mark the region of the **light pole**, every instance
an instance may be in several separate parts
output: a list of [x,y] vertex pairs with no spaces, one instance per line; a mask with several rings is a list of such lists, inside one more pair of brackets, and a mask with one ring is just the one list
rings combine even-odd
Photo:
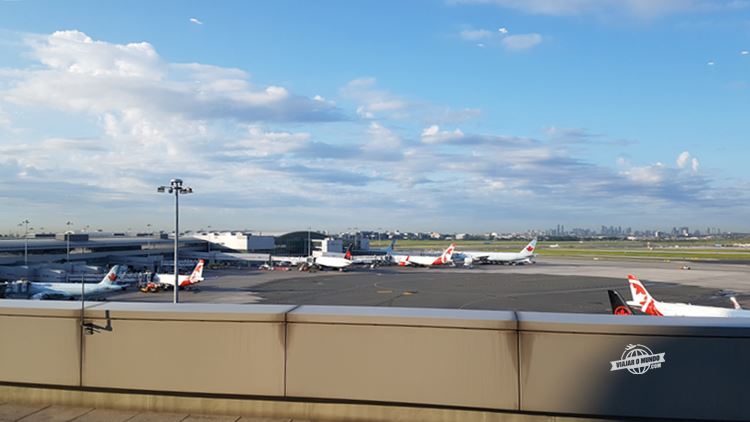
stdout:
[[178,304],[179,279],[178,264],[178,252],[179,230],[179,194],[188,194],[193,192],[192,188],[188,187],[183,187],[183,181],[180,179],[171,179],[169,186],[158,186],[157,191],[161,193],[165,192],[175,195],[175,225],[174,248],[174,290],[173,303]]
[[28,225],[30,222],[27,218],[20,223],[19,222],[19,226],[23,224],[25,228],[24,233],[24,265],[27,266],[28,264]]
[[67,243],[66,250],[66,262],[69,263],[70,261],[70,236],[72,232],[71,233],[70,227],[74,224],[70,221],[66,222],[67,229],[65,234]]

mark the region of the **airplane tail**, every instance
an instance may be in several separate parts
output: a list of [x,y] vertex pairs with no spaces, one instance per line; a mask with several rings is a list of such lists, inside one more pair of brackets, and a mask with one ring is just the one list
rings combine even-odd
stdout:
[[534,238],[530,243],[521,250],[520,254],[525,257],[533,255],[536,249],[537,242],[537,238]]
[[657,302],[648,292],[645,287],[636,276],[629,274],[628,278],[632,300],[636,305],[640,307],[642,312],[650,315],[663,316],[663,315],[656,307]]
[[384,261],[387,262],[392,262],[393,260],[393,251],[395,246],[396,240],[397,239],[393,239],[388,247],[386,248],[384,257]]
[[99,284],[102,285],[109,285],[115,282],[121,278],[127,271],[127,266],[115,265],[110,270],[104,277]]
[[441,256],[441,262],[444,264],[450,262],[452,258],[453,253],[455,249],[455,245],[453,242],[443,253]]
[[351,243],[347,248],[345,253],[344,258],[351,261],[352,260],[351,247]]
[[608,290],[608,294],[613,315],[633,315],[633,312],[622,297],[621,297],[617,291],[613,290]]
[[200,259],[197,264],[190,276],[189,280],[191,284],[197,283],[203,281],[203,275],[202,277],[205,261],[202,259]]

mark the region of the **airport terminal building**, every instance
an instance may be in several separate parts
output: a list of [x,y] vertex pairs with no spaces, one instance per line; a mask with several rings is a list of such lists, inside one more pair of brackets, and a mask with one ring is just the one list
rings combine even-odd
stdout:
[[[52,282],[66,280],[72,274],[100,273],[100,268],[117,264],[127,265],[134,271],[155,271],[166,265],[172,267],[174,240],[167,233],[127,235],[120,233],[90,235],[85,233],[77,234],[41,235],[24,239],[15,238],[0,240],[0,280],[14,280],[23,279]],[[182,234],[179,240],[180,266],[192,267],[196,259],[204,259],[211,263],[222,262],[242,262],[246,264],[258,264],[269,261],[271,256],[305,257],[310,255],[342,252],[342,240],[329,238],[325,233],[305,231],[270,233],[243,231],[215,231]]]

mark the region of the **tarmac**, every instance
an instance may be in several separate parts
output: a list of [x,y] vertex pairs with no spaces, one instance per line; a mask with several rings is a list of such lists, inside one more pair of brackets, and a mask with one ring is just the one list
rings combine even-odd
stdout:
[[[750,265],[710,263],[686,263],[673,261],[554,259],[539,258],[537,264],[516,266],[482,265],[473,268],[457,267],[417,268],[388,266],[376,268],[358,267],[345,272],[332,271],[300,272],[293,269],[286,271],[263,271],[255,269],[233,269],[205,270],[205,281],[190,290],[180,290],[180,302],[298,304],[416,307],[463,309],[604,313],[611,311],[606,290],[616,288],[626,299],[630,295],[626,278],[629,273],[638,275],[655,298],[664,301],[730,307],[729,296],[736,296],[740,303],[750,308]],[[147,301],[168,302],[172,300],[172,291],[146,294],[133,289],[108,298],[117,301]],[[687,264],[691,269],[682,269]]]

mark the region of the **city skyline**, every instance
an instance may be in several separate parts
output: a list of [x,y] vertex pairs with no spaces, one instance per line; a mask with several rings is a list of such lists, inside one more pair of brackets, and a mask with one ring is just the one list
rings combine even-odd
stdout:
[[131,227],[170,227],[173,203],[155,189],[178,176],[196,191],[181,203],[181,224],[195,229],[216,223],[274,231],[312,226],[337,231],[356,226],[397,227],[414,231],[477,232],[554,227],[599,227],[592,220],[642,228],[721,227],[723,231],[750,232],[746,217],[750,209],[750,175],[747,171],[750,91],[750,3],[733,1],[562,1],[455,0],[411,3],[361,1],[243,3],[163,2],[157,10],[148,1],[119,4],[0,1],[0,162],[1,232],[8,233],[26,218],[39,227],[65,227],[65,222],[121,230]]

